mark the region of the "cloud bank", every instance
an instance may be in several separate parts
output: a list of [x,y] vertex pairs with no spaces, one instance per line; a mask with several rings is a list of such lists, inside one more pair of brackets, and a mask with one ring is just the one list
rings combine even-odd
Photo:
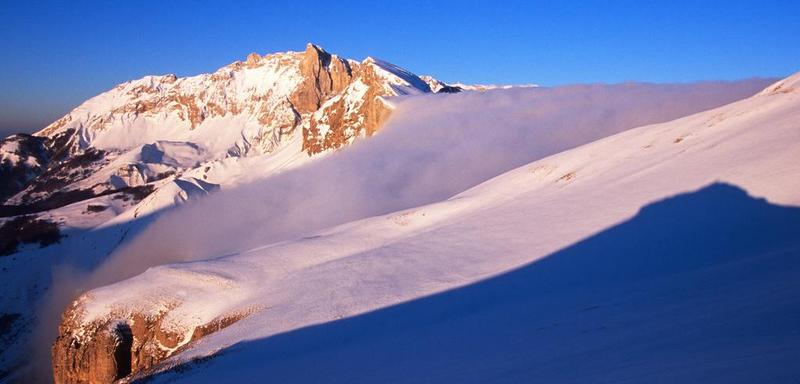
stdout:
[[734,101],[752,95],[768,84],[767,80],[668,85],[630,83],[614,85],[582,85],[548,88],[526,88],[445,95],[427,95],[395,100],[397,107],[390,120],[379,134],[307,166],[271,177],[234,190],[225,190],[166,214],[111,257],[92,277],[93,284],[106,284],[141,272],[148,267],[168,262],[204,259],[244,251],[255,247],[298,237],[306,233],[346,222],[445,199],[508,170],[579,145],[638,126],[667,121]]

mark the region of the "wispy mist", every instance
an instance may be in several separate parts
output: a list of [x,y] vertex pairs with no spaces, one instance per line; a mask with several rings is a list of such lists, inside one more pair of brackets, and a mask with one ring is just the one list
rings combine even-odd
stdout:
[[669,120],[718,106],[753,94],[767,85],[765,79],[739,82],[674,85],[635,84],[570,86],[545,89],[518,89],[450,95],[431,95],[398,100],[396,110],[381,133],[317,162],[234,190],[225,190],[165,215],[112,257],[95,275],[99,283],[108,283],[153,265],[174,261],[202,259],[232,253],[299,236],[303,233],[358,219],[445,199],[492,177],[521,165],[629,128]]

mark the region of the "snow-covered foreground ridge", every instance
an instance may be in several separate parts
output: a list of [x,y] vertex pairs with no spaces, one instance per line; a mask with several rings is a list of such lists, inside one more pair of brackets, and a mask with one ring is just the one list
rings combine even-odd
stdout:
[[[216,258],[154,267],[139,276],[83,294],[66,313],[53,351],[56,381],[137,374],[145,375],[223,351],[218,357],[160,375],[155,379],[192,382],[270,378],[280,381],[514,381],[538,379],[567,382],[606,381],[785,381],[800,374],[795,362],[800,353],[797,311],[800,306],[800,210],[800,167],[800,75],[794,75],[747,99],[665,123],[633,129],[518,167],[451,198],[322,230],[299,238]],[[98,350],[121,358],[99,364]]]

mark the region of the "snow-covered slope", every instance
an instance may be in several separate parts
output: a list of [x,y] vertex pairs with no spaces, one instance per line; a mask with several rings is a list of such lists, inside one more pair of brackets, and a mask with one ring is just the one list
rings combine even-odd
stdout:
[[195,382],[272,380],[292,382],[435,382],[604,381],[717,382],[788,381],[800,374],[794,362],[800,354],[797,325],[800,236],[800,184],[800,97],[797,74],[745,100],[669,122],[634,129],[521,166],[443,201],[356,221],[232,255],[153,268],[136,277],[83,294],[66,313],[54,351],[56,379],[129,373],[118,362],[89,357],[97,349],[118,354],[141,376],[186,363],[156,380]]
[[524,88],[531,88],[539,86],[535,84],[495,85],[497,84],[475,84],[453,83],[448,84],[431,76],[424,75],[419,77],[427,83],[429,87],[433,92],[440,93],[455,93],[465,91],[478,91],[482,92],[492,90],[501,89]]

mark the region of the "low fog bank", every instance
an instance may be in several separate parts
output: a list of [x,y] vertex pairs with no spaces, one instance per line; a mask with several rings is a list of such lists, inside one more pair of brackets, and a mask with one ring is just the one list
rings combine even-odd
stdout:
[[635,127],[670,120],[719,106],[753,95],[769,84],[771,80],[754,79],[738,82],[709,82],[693,84],[654,84],[582,85],[548,88],[499,90],[448,95],[425,95],[396,100],[397,108],[383,130],[376,136],[307,166],[266,179],[235,190],[225,190],[165,215],[107,261],[92,277],[92,286],[107,284],[144,271],[147,267],[174,261],[198,260],[233,253],[300,236],[304,233],[362,218],[377,215],[445,199],[497,175],[529,162]]

